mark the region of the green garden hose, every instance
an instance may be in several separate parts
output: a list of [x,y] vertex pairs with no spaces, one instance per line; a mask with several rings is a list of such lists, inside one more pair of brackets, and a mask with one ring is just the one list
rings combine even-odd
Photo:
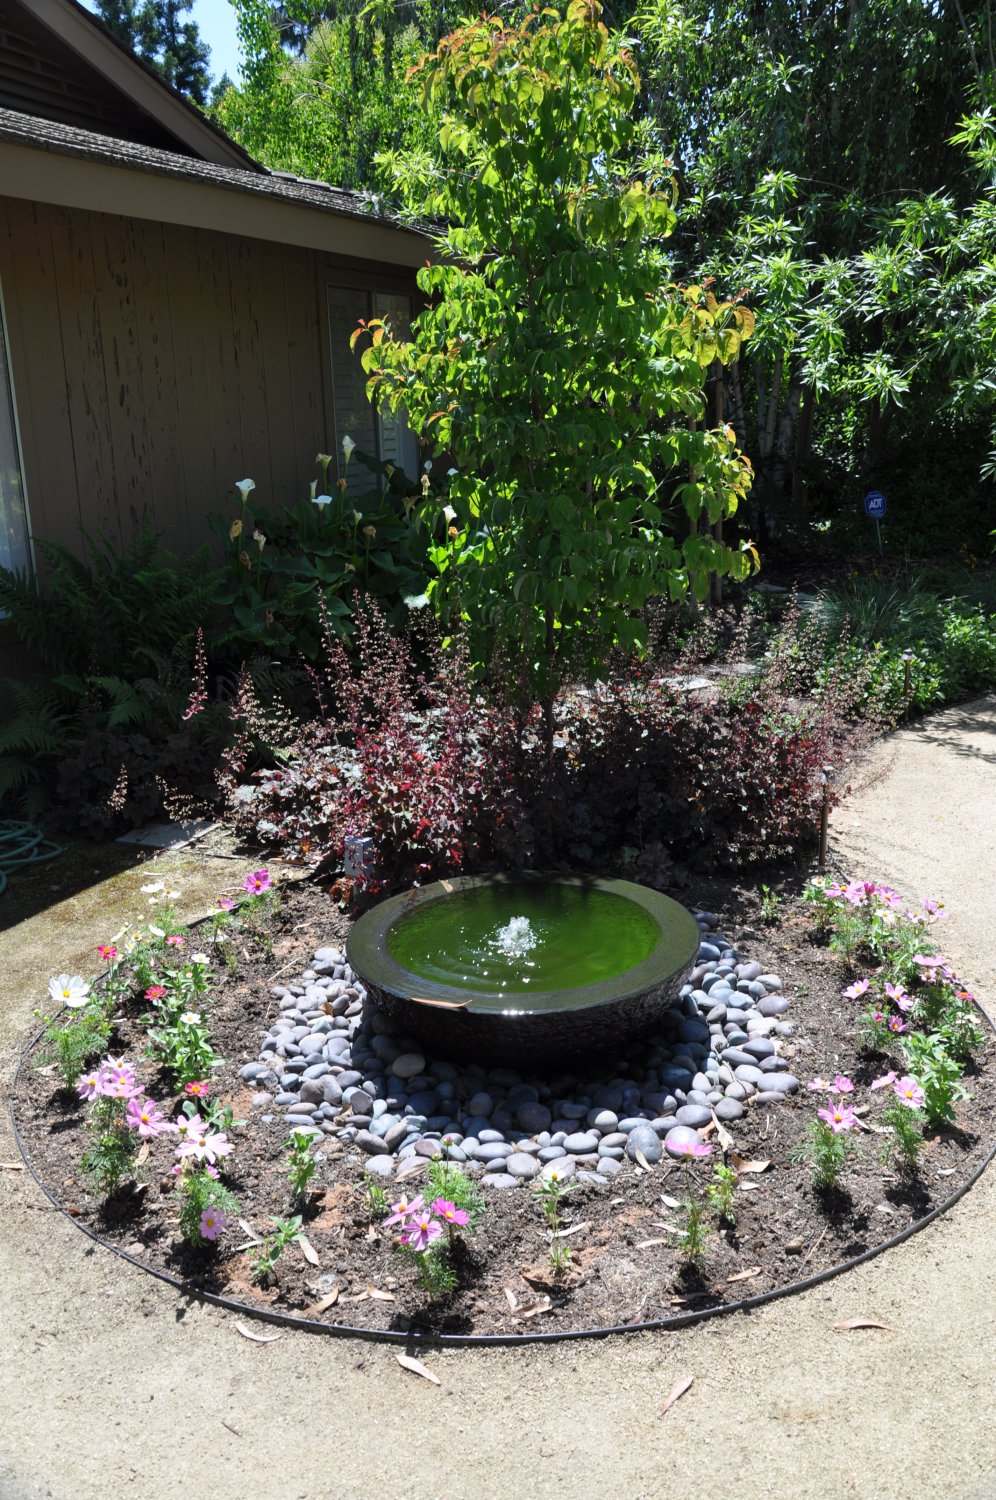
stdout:
[[24,866],[45,861],[55,857],[63,852],[61,847],[45,839],[40,831],[29,824],[18,822],[0,820],[0,895],[5,890],[9,874]]

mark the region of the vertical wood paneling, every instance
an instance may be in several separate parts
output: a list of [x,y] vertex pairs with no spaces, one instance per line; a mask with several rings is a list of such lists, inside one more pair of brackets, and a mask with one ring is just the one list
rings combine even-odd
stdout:
[[271,447],[268,394],[271,377],[264,331],[267,307],[274,293],[262,283],[258,245],[243,238],[230,237],[227,241],[231,291],[231,339],[235,356],[241,427],[244,471],[256,480],[260,498],[269,508],[282,498],[275,494]]
[[201,420],[208,417],[211,463],[203,472],[203,480],[194,479],[194,493],[187,492],[194,514],[223,506],[226,496],[231,497],[233,487],[240,478],[253,477],[245,466],[240,399],[238,356],[242,341],[236,339],[232,323],[231,277],[226,236],[199,230],[195,232],[197,274],[200,296],[200,315],[205,338],[205,361],[188,395],[198,407]]
[[294,412],[295,445],[299,464],[299,481],[304,493],[317,472],[313,456],[320,451],[330,451],[335,442],[331,413],[326,320],[320,299],[324,298],[324,282],[319,274],[315,256],[310,252],[287,248],[284,253],[287,318],[287,342],[290,355],[292,400]]
[[293,505],[303,495],[298,479],[300,459],[296,449],[286,291],[284,273],[284,253],[281,246],[261,241],[252,247],[254,268],[253,296],[262,342],[261,352],[266,378],[267,438],[273,505]]
[[214,374],[209,355],[209,340],[201,288],[197,230],[168,225],[163,229],[174,361],[177,420],[176,443],[182,454],[183,490],[176,496],[173,523],[185,533],[189,545],[196,545],[207,534],[206,515],[210,509],[223,509],[225,492],[215,493],[217,466],[212,417]]
[[[120,545],[121,537],[120,512],[115,493],[115,466],[105,372],[101,306],[95,280],[91,215],[55,207],[51,214],[52,242],[63,342],[66,380],[81,512],[85,529],[98,529]],[[36,396],[44,400],[44,388]]]
[[136,329],[147,415],[148,464],[146,478],[146,498],[155,527],[163,532],[164,545],[182,552],[192,550],[204,538],[191,532],[186,504],[186,478],[182,438],[172,309],[173,293],[162,226],[151,221],[130,221],[130,234]]
[[0,277],[9,332],[11,373],[18,418],[31,534],[78,549],[81,518],[63,354],[62,337],[48,207],[21,200],[0,199]]
[[[150,492],[149,409],[144,386],[144,364],[139,336],[134,277],[128,219],[97,213],[91,217],[96,299],[98,303],[114,473],[112,504],[116,499],[115,512],[122,539],[127,543],[144,518],[154,525]],[[163,415],[156,411],[153,420],[159,426]]]

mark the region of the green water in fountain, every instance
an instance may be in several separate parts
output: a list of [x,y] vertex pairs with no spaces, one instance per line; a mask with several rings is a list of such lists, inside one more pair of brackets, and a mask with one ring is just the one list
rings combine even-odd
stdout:
[[661,942],[661,926],[645,909],[623,897],[579,884],[508,882],[462,892],[428,904],[394,922],[387,934],[387,950],[396,962],[421,978],[475,995],[516,997],[516,1006],[530,1008],[528,996],[560,991],[557,1004],[563,1004],[563,991],[581,988],[617,977],[643,962]]

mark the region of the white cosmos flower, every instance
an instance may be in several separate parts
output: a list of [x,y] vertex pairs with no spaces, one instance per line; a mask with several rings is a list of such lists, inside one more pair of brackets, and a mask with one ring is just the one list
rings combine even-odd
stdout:
[[248,494],[256,488],[255,483],[251,478],[247,478],[240,481],[236,482],[235,486],[239,491],[244,502]]
[[149,894],[158,894],[166,890],[165,882],[160,881],[141,886],[142,893]]
[[188,1011],[181,1014],[179,1020],[184,1024],[191,1026],[199,1024],[201,1019],[200,1013]]
[[165,936],[164,930],[149,923],[149,933],[155,937],[162,938]]
[[90,985],[79,975],[73,976],[63,973],[49,981],[49,994],[52,999],[72,1008],[80,1008],[86,1005],[90,992]]
[[190,962],[193,964],[204,965],[208,965],[210,962],[208,955],[204,953],[196,953],[191,956]]

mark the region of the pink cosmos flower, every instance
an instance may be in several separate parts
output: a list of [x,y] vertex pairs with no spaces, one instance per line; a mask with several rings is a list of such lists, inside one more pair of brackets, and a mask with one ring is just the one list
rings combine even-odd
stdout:
[[901,1020],[899,1016],[890,1016],[887,1021],[887,1026],[890,1032],[894,1034],[902,1034],[909,1031],[909,1025]]
[[165,937],[165,945],[181,948],[185,945],[185,938],[179,934],[172,934]]
[[152,985],[145,992],[145,998],[152,1000],[162,999],[167,993],[165,987],[161,985]]
[[859,1122],[853,1109],[839,1101],[826,1109],[818,1110],[818,1115],[830,1128],[834,1134],[852,1131],[859,1129]]
[[196,1130],[189,1130],[181,1134],[181,1142],[177,1150],[179,1156],[190,1156],[213,1165],[218,1158],[231,1153],[234,1149],[224,1132],[212,1132],[207,1127]]
[[425,1250],[443,1234],[442,1226],[431,1214],[429,1210],[424,1209],[407,1225],[401,1241],[413,1250],[420,1252]]
[[142,1094],[141,1088],[137,1086],[133,1069],[127,1065],[118,1063],[112,1064],[109,1058],[101,1072],[101,1091],[104,1096],[115,1099],[130,1100]]
[[408,1219],[412,1217],[422,1209],[424,1204],[424,1198],[420,1195],[413,1199],[409,1199],[404,1193],[398,1203],[392,1205],[392,1214],[383,1221],[386,1228],[399,1223],[403,1228],[407,1223]]
[[216,905],[221,911],[229,911],[233,909],[236,903],[231,899],[226,897],[217,898]]
[[885,986],[886,995],[902,1012],[907,1012],[913,1009],[914,1002],[901,983],[896,985],[887,982]]
[[243,887],[251,894],[260,894],[271,888],[272,882],[268,870],[264,868],[250,873],[243,883]]
[[[712,1145],[701,1141],[681,1141],[676,1147],[679,1154],[688,1158],[702,1158],[711,1156],[713,1149]],[[670,1146],[670,1150],[676,1149]]]
[[840,898],[844,893],[844,888],[835,882],[826,886],[824,890],[824,895],[831,900]]
[[854,1084],[850,1079],[843,1075],[836,1075],[833,1084],[833,1090],[839,1094],[845,1094],[854,1092]]
[[105,961],[111,961],[118,956],[118,948],[113,944],[102,944],[97,947],[98,956]]
[[184,1092],[191,1097],[207,1097],[210,1085],[208,1081],[192,1081],[184,1084]]
[[182,1113],[176,1117],[176,1130],[182,1141],[195,1135],[203,1133],[207,1129],[206,1122],[196,1113],[192,1117]]
[[832,1089],[832,1085],[826,1080],[818,1076],[810,1080],[806,1086],[809,1091],[827,1091]]
[[175,1132],[176,1128],[172,1123],[167,1121],[155,1101],[135,1098],[129,1102],[126,1112],[126,1124],[131,1128],[136,1129],[141,1138],[153,1139],[163,1134]]
[[921,1108],[925,1101],[925,1093],[923,1089],[913,1077],[905,1076],[896,1081],[894,1085],[894,1093],[901,1102],[911,1108]]
[[873,1010],[870,1014],[871,1020],[876,1023],[881,1023],[886,1019],[884,1013],[878,1010]]
[[896,1081],[897,1075],[895,1071],[891,1071],[872,1081],[869,1087],[872,1091],[886,1087],[892,1084]]
[[870,982],[866,977],[858,980],[842,992],[843,998],[857,1000],[869,990]]
[[214,1242],[224,1231],[227,1222],[225,1216],[218,1209],[209,1207],[202,1211],[200,1222],[200,1233],[203,1239]]
[[468,1215],[466,1211],[458,1209],[453,1203],[439,1196],[431,1206],[431,1211],[447,1223],[458,1226],[465,1226],[468,1222]]
[[79,1079],[77,1086],[77,1091],[80,1098],[88,1102],[103,1095],[103,1089],[102,1070],[97,1069],[90,1072]]
[[929,971],[944,967],[944,961],[943,957],[938,955],[928,956],[918,954],[913,956],[913,961],[920,969]]
[[848,904],[856,905],[866,904],[869,896],[875,892],[875,885],[863,882],[851,882],[844,890],[843,895]]
[[943,903],[931,898],[925,898],[922,903],[924,913],[929,917],[943,920],[946,916],[942,909]]

